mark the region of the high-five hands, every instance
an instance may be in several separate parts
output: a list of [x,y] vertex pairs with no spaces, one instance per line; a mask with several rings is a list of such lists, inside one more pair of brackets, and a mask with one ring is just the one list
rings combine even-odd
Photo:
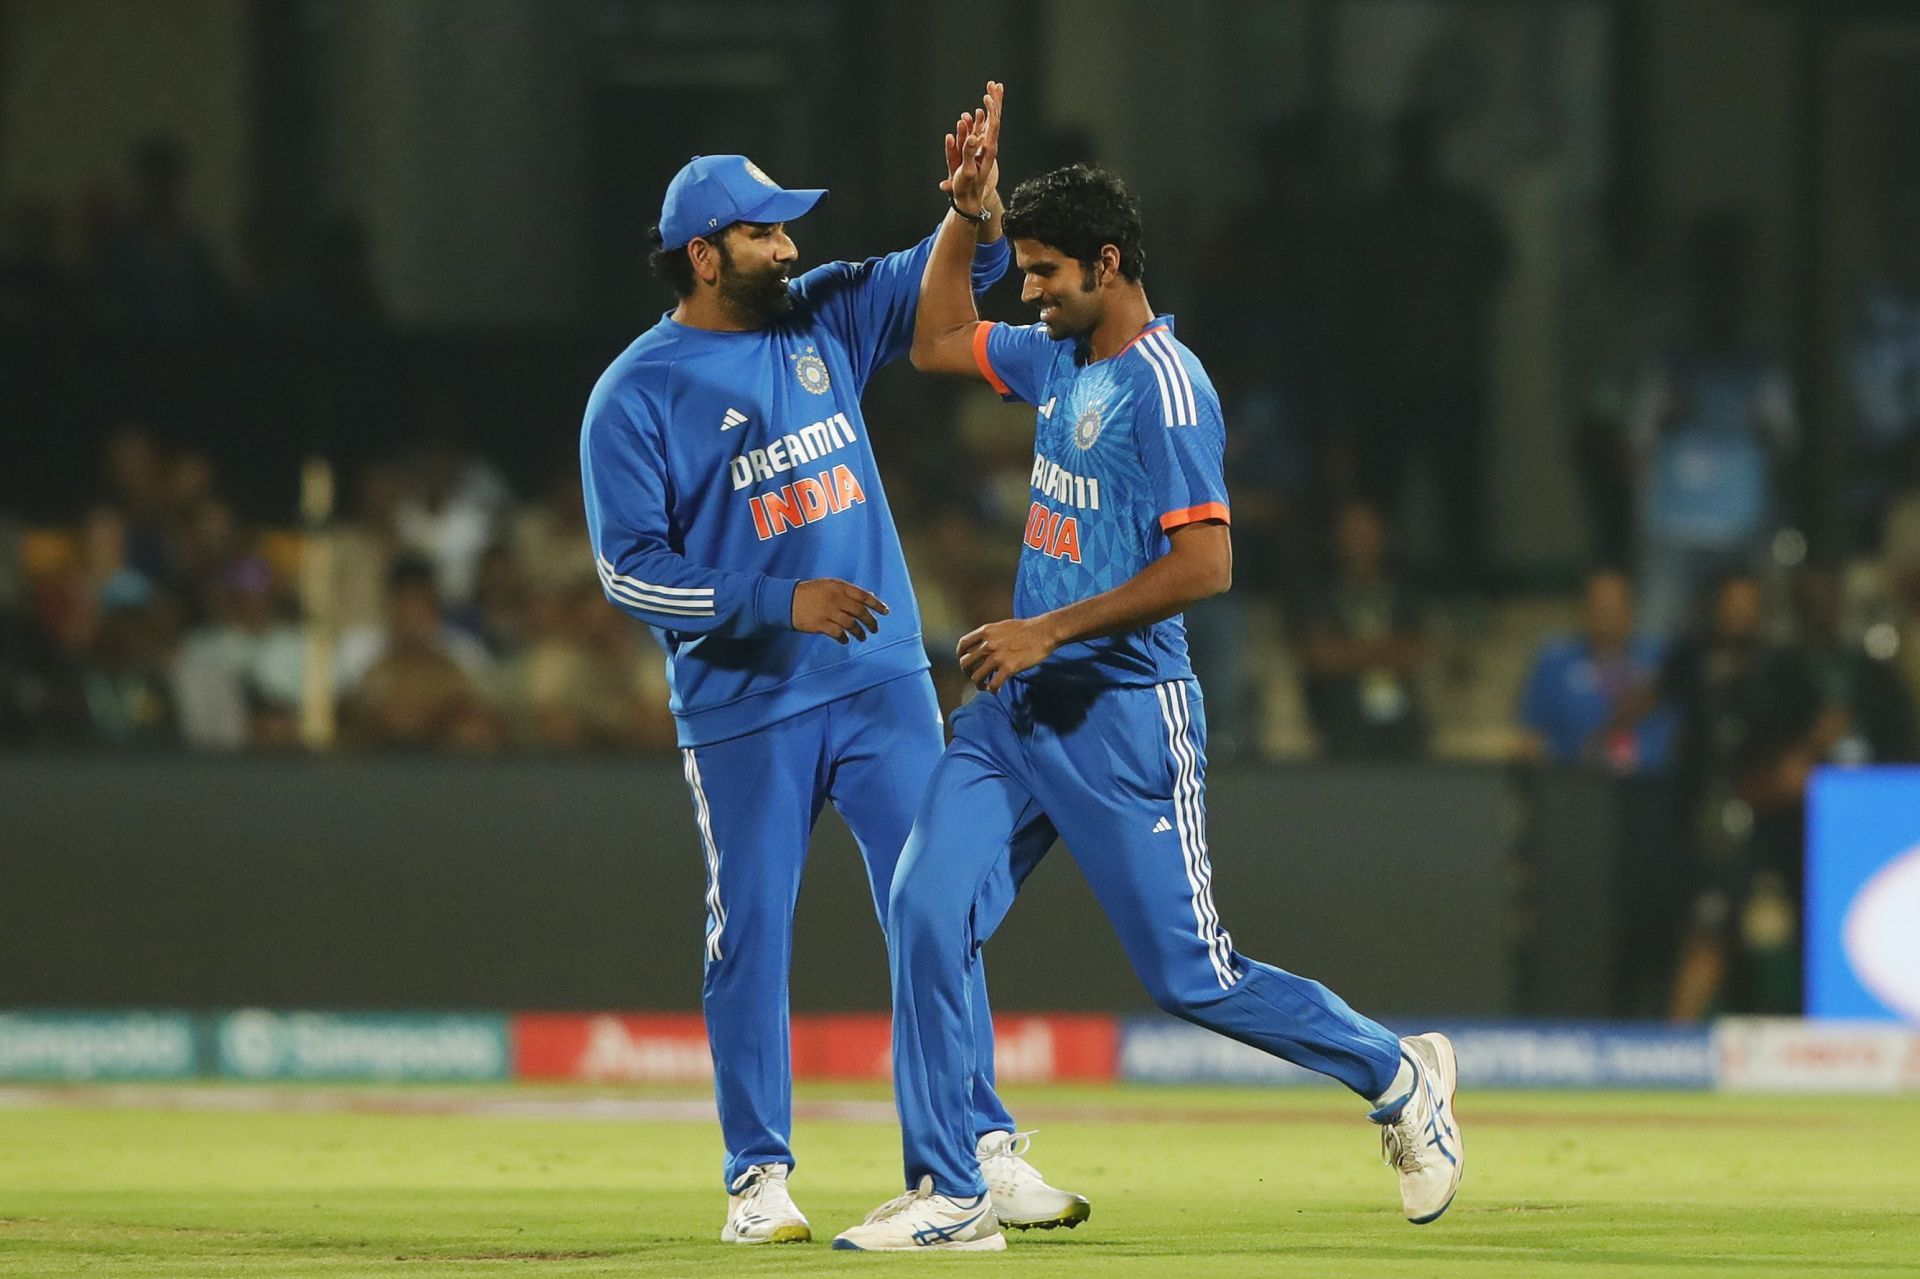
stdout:
[[944,137],[948,177],[939,184],[963,215],[976,218],[986,209],[989,199],[996,193],[999,174],[997,161],[1004,87],[1000,82],[989,82],[979,108],[964,112],[958,117],[954,130]]

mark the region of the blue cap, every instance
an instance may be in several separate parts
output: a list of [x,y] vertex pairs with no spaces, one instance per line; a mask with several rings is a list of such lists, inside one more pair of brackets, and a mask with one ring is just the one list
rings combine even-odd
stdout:
[[811,210],[826,193],[824,189],[787,190],[782,188],[743,155],[696,156],[676,174],[666,190],[659,224],[664,248],[673,249],[739,221],[774,223],[796,219]]

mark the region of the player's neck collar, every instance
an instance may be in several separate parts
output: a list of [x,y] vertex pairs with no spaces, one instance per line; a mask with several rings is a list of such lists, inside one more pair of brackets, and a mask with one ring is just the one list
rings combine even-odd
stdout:
[[1093,358],[1091,334],[1083,338],[1080,344],[1080,360],[1083,365],[1118,358],[1152,333],[1163,331],[1171,335],[1174,329],[1175,320],[1172,313],[1154,313],[1122,346],[1111,355],[1097,360]]

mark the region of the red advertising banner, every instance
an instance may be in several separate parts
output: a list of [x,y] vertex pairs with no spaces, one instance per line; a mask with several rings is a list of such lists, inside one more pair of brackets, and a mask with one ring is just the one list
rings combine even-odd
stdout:
[[[512,1018],[515,1073],[517,1078],[657,1084],[709,1082],[712,1074],[703,1018],[697,1014],[624,1014],[526,1013]],[[1117,1073],[1119,1032],[1116,1018],[1104,1015],[1004,1015],[995,1018],[997,1079],[1007,1083],[1114,1079]],[[794,1074],[797,1079],[885,1081],[891,1077],[891,1018],[881,1014],[798,1015],[791,1020]]]
[[704,1021],[699,1014],[515,1014],[511,1023],[516,1078],[634,1083],[710,1083],[712,1071]]

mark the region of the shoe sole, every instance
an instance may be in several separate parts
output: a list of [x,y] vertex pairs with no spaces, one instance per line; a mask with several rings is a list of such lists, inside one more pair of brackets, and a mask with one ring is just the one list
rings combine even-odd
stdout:
[[722,1242],[741,1245],[808,1243],[812,1241],[811,1228],[805,1225],[785,1225],[776,1228],[769,1238],[763,1239],[728,1238],[723,1235]]
[[977,1240],[927,1245],[916,1245],[885,1249],[869,1249],[842,1238],[836,1238],[831,1245],[832,1250],[921,1252],[942,1251],[1003,1251],[1007,1246],[1003,1233]]
[[1057,1216],[1037,1220],[1021,1221],[1001,1218],[1002,1227],[1022,1230],[1035,1229],[1046,1230],[1075,1228],[1090,1218],[1090,1204],[1082,1200]]
[[1410,1223],[1416,1225],[1429,1224],[1437,1220],[1447,1211],[1457,1194],[1464,1172],[1464,1147],[1454,1103],[1458,1081],[1457,1057],[1449,1039],[1439,1033],[1430,1033],[1418,1037],[1434,1047],[1443,1067],[1443,1073],[1449,1082],[1445,1105],[1454,1115],[1454,1137],[1457,1153],[1455,1171],[1447,1198],[1434,1212],[1418,1218],[1408,1218]]

